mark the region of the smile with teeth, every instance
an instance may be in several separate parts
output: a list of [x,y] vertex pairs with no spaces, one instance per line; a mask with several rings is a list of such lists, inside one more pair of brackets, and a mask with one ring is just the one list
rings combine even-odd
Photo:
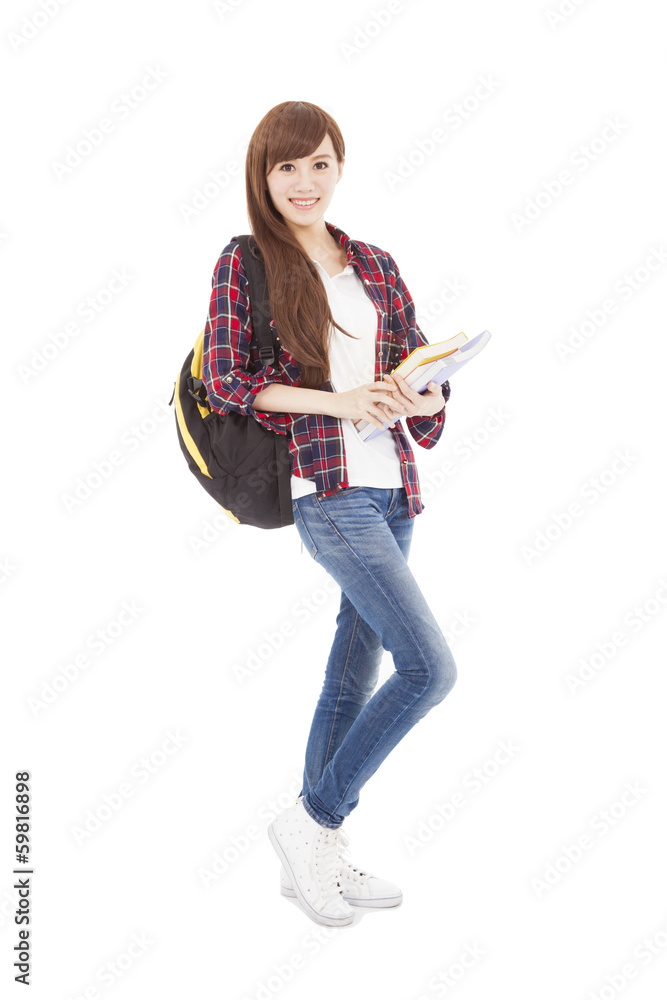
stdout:
[[317,197],[312,199],[289,199],[291,203],[300,208],[308,208],[315,204],[319,200]]

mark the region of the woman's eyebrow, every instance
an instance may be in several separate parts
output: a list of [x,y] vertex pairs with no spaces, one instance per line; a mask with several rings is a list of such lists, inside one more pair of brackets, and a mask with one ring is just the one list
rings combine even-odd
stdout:
[[[313,154],[308,158],[313,159],[322,159],[327,158],[332,159],[331,154],[319,154],[315,153],[317,154]],[[292,162],[292,160],[288,159],[289,160],[279,161],[277,162],[283,163]],[[295,157],[291,159],[297,159]]]

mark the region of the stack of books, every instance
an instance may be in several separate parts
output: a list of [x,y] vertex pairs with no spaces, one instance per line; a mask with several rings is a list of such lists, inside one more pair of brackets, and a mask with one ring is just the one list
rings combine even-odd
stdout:
[[[442,385],[456,372],[483,349],[492,335],[486,330],[469,341],[465,333],[460,333],[445,341],[420,347],[411,352],[394,370],[413,389],[419,393],[425,392],[429,382],[435,382]],[[382,429],[363,419],[354,422],[362,440],[369,441],[376,435],[384,432],[391,424],[388,420]]]

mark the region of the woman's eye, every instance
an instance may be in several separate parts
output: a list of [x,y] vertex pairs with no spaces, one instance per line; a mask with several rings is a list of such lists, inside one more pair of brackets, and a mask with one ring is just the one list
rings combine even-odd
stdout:
[[[289,167],[291,168],[294,165],[290,163],[286,163],[281,165],[279,169],[282,171],[284,168]],[[328,163],[324,161],[316,161],[318,162],[314,165],[316,166],[323,165],[321,166],[328,167]],[[288,172],[290,171],[285,171]]]

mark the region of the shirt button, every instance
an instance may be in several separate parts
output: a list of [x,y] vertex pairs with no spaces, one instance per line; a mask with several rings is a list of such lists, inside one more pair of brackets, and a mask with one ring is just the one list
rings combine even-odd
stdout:
[[231,375],[226,378],[226,381],[230,382],[233,381],[233,375],[232,377]]

